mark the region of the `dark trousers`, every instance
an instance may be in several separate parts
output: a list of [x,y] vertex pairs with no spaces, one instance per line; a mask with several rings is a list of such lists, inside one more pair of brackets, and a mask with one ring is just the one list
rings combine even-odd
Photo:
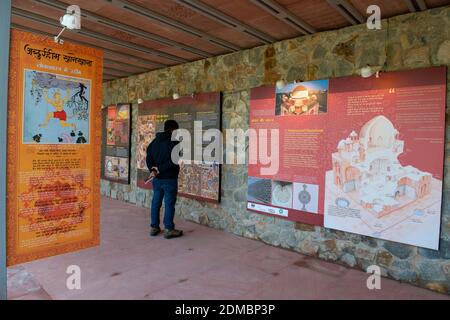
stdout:
[[153,181],[153,196],[151,208],[151,227],[155,228],[159,228],[160,224],[160,210],[164,199],[164,218],[163,222],[166,230],[173,230],[175,227],[173,220],[174,220],[175,210],[175,206],[177,198],[178,186],[178,179],[161,179],[155,178]]

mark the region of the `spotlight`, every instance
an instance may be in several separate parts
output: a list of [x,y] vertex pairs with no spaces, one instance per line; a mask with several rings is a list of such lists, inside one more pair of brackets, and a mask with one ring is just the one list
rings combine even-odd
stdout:
[[173,100],[177,100],[180,99],[180,95],[177,93],[175,93],[172,95],[173,99]]
[[75,5],[70,5],[66,10],[66,14],[62,17],[60,19],[60,23],[63,27],[63,28],[59,34],[55,37],[54,38],[55,43],[63,44],[65,42],[60,38],[62,34],[66,29],[73,30],[77,30],[81,29],[81,11],[79,6]]
[[283,79],[281,79],[276,82],[276,87],[279,89],[283,89],[286,85],[286,81]]
[[144,102],[143,99],[140,98],[137,100],[138,104],[142,104]]
[[360,74],[363,78],[367,78],[371,77],[374,73],[374,72],[371,66],[367,65],[367,66],[361,68],[360,73]]

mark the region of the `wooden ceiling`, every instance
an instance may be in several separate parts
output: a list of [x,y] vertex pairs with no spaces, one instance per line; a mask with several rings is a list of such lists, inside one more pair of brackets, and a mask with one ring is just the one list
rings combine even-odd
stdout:
[[54,37],[61,30],[59,19],[64,13],[67,6],[77,3],[82,9],[82,30],[77,32],[66,31],[62,38],[82,44],[101,48],[105,54],[104,80],[107,81],[165,67],[201,59],[313,33],[340,28],[365,22],[367,6],[374,4],[380,6],[383,18],[450,4],[450,0],[246,0],[57,0],[13,0],[12,27]]

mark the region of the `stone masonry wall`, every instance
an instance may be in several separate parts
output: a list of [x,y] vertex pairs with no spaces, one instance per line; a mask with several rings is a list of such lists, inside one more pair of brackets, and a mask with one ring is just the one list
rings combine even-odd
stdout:
[[[248,128],[250,88],[265,85],[273,85],[280,77],[290,81],[298,79],[309,80],[355,75],[359,68],[367,64],[385,66],[385,70],[392,71],[442,65],[450,66],[450,6],[401,16],[382,21],[382,30],[369,30],[362,25],[302,37],[252,49],[164,69],[106,83],[104,87],[103,105],[125,102],[133,102],[133,133],[131,185],[123,185],[102,181],[102,194],[117,199],[149,208],[151,192],[137,188],[135,149],[136,141],[137,99],[151,100],[170,96],[174,91],[184,95],[194,92],[223,91],[223,128]],[[376,264],[381,267],[384,276],[411,283],[444,293],[450,294],[450,153],[450,130],[447,129],[440,251],[434,251],[353,234],[287,221],[246,211],[247,169],[246,165],[224,165],[222,173],[222,203],[210,204],[179,197],[176,213],[189,220],[267,243],[364,270],[370,265]],[[450,100],[450,85],[447,89],[447,107]],[[446,77],[450,80],[450,69]]]

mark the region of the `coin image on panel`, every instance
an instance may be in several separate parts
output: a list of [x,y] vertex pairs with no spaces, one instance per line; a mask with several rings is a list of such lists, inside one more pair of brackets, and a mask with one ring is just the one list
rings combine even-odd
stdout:
[[310,213],[318,213],[319,189],[318,185],[299,182],[293,184],[293,209]]
[[292,208],[293,186],[291,182],[279,181],[272,181],[272,200],[271,204],[277,206],[287,208]]
[[302,211],[306,211],[306,205],[310,203],[311,199],[311,195],[310,194],[307,190],[307,186],[305,183],[303,186],[303,190],[298,194],[299,202],[303,204]]

